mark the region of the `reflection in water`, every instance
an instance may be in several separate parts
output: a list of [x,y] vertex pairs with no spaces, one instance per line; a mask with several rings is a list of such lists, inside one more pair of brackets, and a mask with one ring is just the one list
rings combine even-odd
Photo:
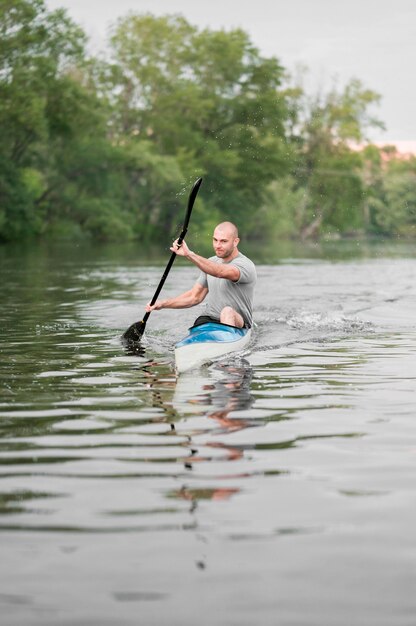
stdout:
[[145,346],[141,343],[125,343],[124,346],[124,350],[127,356],[135,356],[144,357],[146,353]]
[[[254,371],[247,360],[240,359],[230,363],[217,363],[208,369],[204,368],[193,373],[171,378],[164,377],[162,386],[158,361],[150,361],[140,365],[140,372],[144,379],[151,398],[150,405],[160,410],[160,416],[152,420],[169,424],[172,435],[185,435],[188,454],[183,460],[183,467],[190,471],[196,463],[222,460],[233,461],[242,459],[245,450],[228,444],[224,441],[205,441],[201,451],[195,439],[203,435],[223,435],[259,425],[259,420],[240,417],[235,413],[250,409],[255,402],[250,387]],[[224,500],[238,492],[238,488],[217,487],[193,488],[184,485],[178,489],[169,492],[167,496],[192,501],[194,506],[199,499]],[[197,414],[199,419],[198,427],[187,428],[187,420]],[[244,474],[238,473],[239,478]]]
[[[219,424],[223,426],[225,430],[239,428],[240,420],[228,418],[231,412],[247,409],[253,405],[254,401],[250,388],[253,372],[249,362],[244,359],[241,359],[232,364],[227,363],[217,363],[212,371],[216,376],[211,379],[207,378],[204,370],[196,374],[180,376],[177,382],[172,404],[182,408],[183,401],[194,406],[204,407],[207,417],[217,420]],[[248,427],[247,420],[242,420],[240,427]]]
[[[254,404],[254,398],[250,389],[253,371],[248,361],[241,359],[232,364],[226,363],[219,363],[214,366],[216,377],[208,382],[203,369],[199,374],[185,375],[178,378],[172,403],[172,407],[177,407],[178,413],[193,411],[202,411],[202,415],[216,423],[217,427],[213,429],[210,423],[203,429],[198,430],[197,434],[200,435],[204,432],[214,434],[235,432],[259,424],[246,418],[237,417],[232,413],[249,409]],[[218,460],[236,461],[243,457],[244,451],[223,441],[209,441],[204,443],[204,453],[200,453],[190,435],[189,442],[191,454],[184,464],[190,471],[196,463]],[[224,500],[239,492],[239,488],[218,487],[201,489],[184,486],[172,492],[168,496],[192,501],[195,505],[199,499]],[[209,449],[216,453],[210,456]]]

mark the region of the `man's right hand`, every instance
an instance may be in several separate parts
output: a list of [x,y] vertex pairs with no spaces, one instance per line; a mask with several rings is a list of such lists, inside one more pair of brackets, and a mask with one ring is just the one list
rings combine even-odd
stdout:
[[188,256],[191,251],[190,250],[187,245],[185,241],[183,240],[181,244],[178,244],[178,240],[179,239],[175,240],[170,248],[170,250],[179,256],[186,257]]
[[145,308],[146,312],[150,312],[155,310],[159,310],[163,308],[163,301],[159,300],[157,300],[154,305],[150,305],[152,304],[149,302],[147,303]]

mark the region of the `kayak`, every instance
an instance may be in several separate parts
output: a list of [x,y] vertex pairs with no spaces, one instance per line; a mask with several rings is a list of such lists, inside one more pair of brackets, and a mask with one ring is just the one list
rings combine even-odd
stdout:
[[213,322],[209,322],[189,328],[188,335],[175,345],[175,360],[176,368],[179,373],[184,372],[211,360],[244,349],[250,341],[251,335],[251,329],[234,327],[224,324]]
[[213,322],[210,322],[189,328],[188,335],[175,345],[175,360],[176,368],[179,373],[184,372],[211,360],[243,349],[247,346],[251,338],[251,329],[234,327],[224,324]]

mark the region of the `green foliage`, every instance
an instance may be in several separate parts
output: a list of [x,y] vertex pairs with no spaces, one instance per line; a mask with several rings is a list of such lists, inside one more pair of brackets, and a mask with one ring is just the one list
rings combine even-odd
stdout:
[[254,238],[260,240],[265,239],[265,233],[267,233],[267,239],[295,238],[298,236],[305,208],[306,197],[305,190],[297,185],[293,176],[289,175],[272,182],[268,185],[262,205],[256,213],[256,223],[252,228],[252,234]]
[[382,174],[379,178],[378,184],[373,187],[373,192],[369,198],[368,205],[371,229],[375,232],[389,235],[416,236],[416,157],[411,159],[405,160],[393,159],[387,163]]
[[[52,100],[60,101],[63,85],[59,78],[68,65],[82,58],[85,35],[60,11],[48,13],[41,0],[2,0],[0,27],[0,123],[2,130],[0,149],[0,161],[2,165],[0,177],[0,205],[3,218],[0,225],[0,239],[10,239],[37,234],[42,230],[42,215],[38,213],[36,205],[37,194],[41,191],[47,174],[42,161],[42,153],[48,153],[50,141],[58,129],[54,128],[54,116],[50,112]],[[68,112],[61,112],[61,119],[68,119]]]
[[297,119],[292,117],[292,136],[297,140],[299,148],[294,174],[299,188],[304,191],[302,207],[298,213],[299,225],[299,235],[303,238],[316,237],[324,233],[344,233],[361,229],[364,225],[365,190],[362,178],[362,159],[359,153],[351,149],[350,144],[364,140],[367,127],[380,126],[380,122],[368,114],[368,107],[380,100],[378,95],[364,88],[359,81],[353,80],[340,92],[333,90],[326,94],[320,94],[314,99],[306,98],[301,90],[296,94],[300,104]]
[[237,222],[244,237],[259,240],[280,236],[308,238],[361,231],[391,235],[416,233],[415,159],[401,161],[396,153],[371,146],[362,151],[353,150],[351,142],[362,144],[371,128],[383,126],[371,113],[380,97],[353,79],[342,89],[335,88],[310,98],[301,85],[290,82],[277,58],[264,58],[243,30],[199,30],[180,16],[129,15],[114,24],[106,57],[88,58],[85,51],[86,35],[62,10],[48,11],[43,0],[0,0],[0,241],[34,237],[85,237],[102,241],[169,239],[178,233],[190,186],[199,175],[205,177],[193,218],[192,243],[203,251],[216,222],[226,219]]
[[278,95],[284,72],[276,60],[262,58],[242,30],[235,30],[230,32],[206,30],[199,32],[182,18],[175,16],[159,18],[132,15],[119,22],[112,37],[114,71],[106,73],[107,84],[101,83],[101,88],[114,94],[112,125],[115,138],[139,142],[146,138],[156,147],[159,154],[175,156],[186,180],[200,173],[207,174],[201,194],[209,207],[221,202],[225,209],[231,205],[236,220],[248,218],[258,203],[262,187],[290,166],[287,156],[290,152],[284,137],[285,101]]

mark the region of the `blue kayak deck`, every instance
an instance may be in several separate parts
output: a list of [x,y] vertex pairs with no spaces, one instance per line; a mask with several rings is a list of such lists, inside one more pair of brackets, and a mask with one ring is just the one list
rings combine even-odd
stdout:
[[176,344],[176,348],[195,343],[232,343],[239,340],[246,335],[249,329],[245,328],[239,328],[224,324],[213,322],[206,323],[189,328],[189,334]]

